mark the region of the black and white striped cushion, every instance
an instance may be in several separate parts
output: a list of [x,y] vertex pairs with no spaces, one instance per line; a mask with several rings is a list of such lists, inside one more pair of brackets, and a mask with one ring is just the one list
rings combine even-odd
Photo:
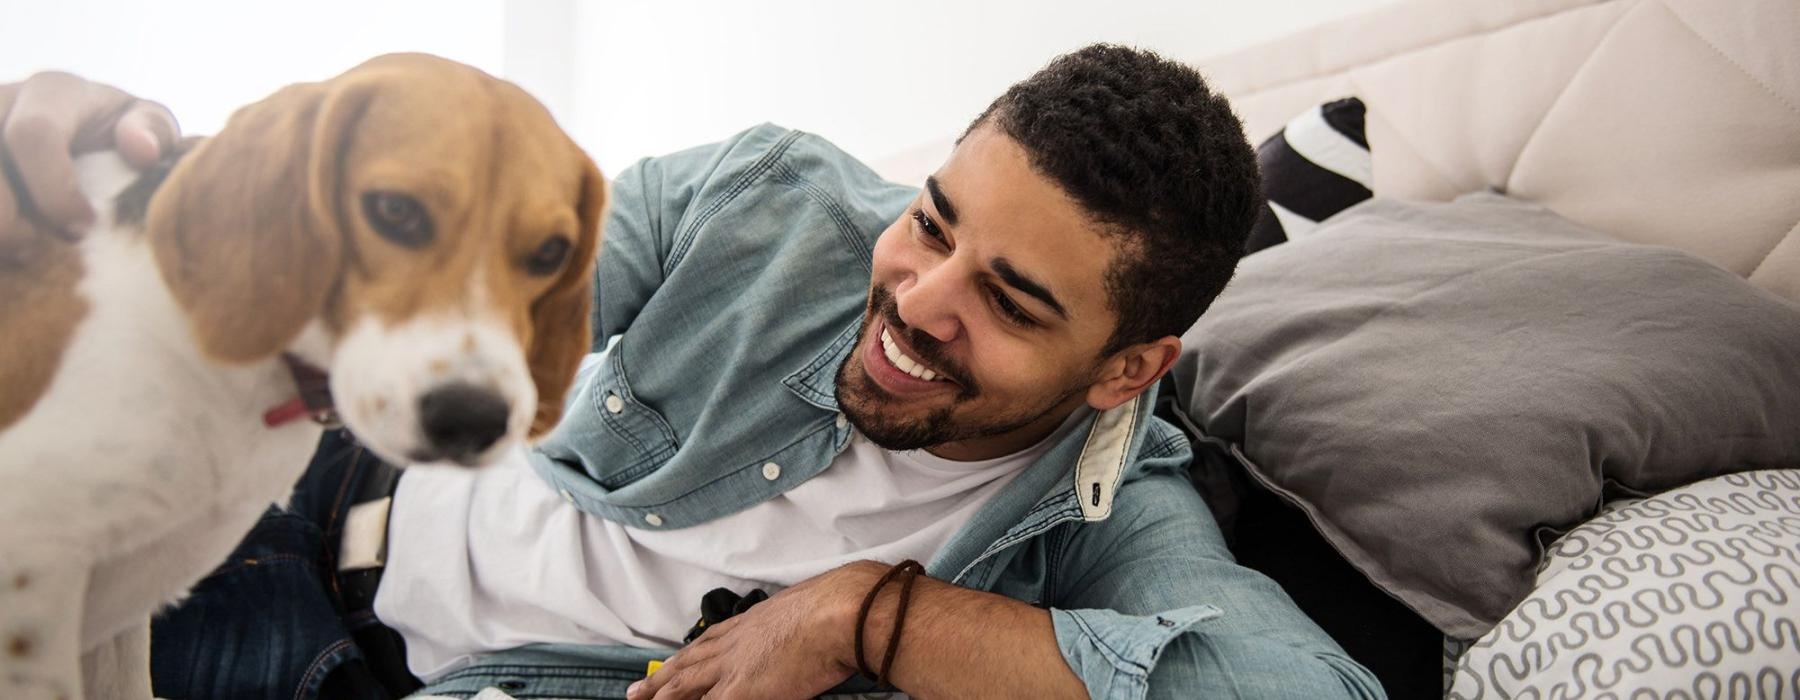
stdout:
[[1350,97],[1323,104],[1294,118],[1282,130],[1259,146],[1258,156],[1267,202],[1246,243],[1246,254],[1312,233],[1320,221],[1371,197],[1372,175],[1371,155],[1365,134],[1365,106],[1358,98]]

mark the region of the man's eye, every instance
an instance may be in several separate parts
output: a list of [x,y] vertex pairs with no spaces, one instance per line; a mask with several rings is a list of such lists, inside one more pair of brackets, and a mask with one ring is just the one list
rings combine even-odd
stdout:
[[920,209],[915,209],[912,213],[912,217],[917,225],[925,235],[934,240],[939,241],[943,241],[943,234],[935,222],[931,219]]
[[995,304],[1005,319],[1012,323],[1025,327],[1030,327],[1036,324],[1020,307],[1001,291],[997,288],[990,287],[989,292]]

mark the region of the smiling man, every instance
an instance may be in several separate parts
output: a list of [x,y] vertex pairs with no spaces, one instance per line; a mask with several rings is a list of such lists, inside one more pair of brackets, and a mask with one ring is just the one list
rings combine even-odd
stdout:
[[[864,437],[889,450],[926,449],[940,457],[970,462],[1010,454],[1039,442],[1081,405],[1108,410],[1141,393],[1179,353],[1174,338],[1162,338],[1100,363],[1118,326],[1104,275],[1124,260],[1080,203],[1035,171],[1027,152],[998,125],[983,121],[969,132],[940,173],[928,177],[923,193],[875,243],[867,313],[858,347],[840,366],[835,382],[841,408]],[[1228,258],[1229,251],[1193,251]]]
[[[373,697],[423,681],[427,692],[464,696],[489,686],[528,697],[787,698],[877,689],[866,673],[916,697],[1380,697],[1381,689],[1265,577],[1235,564],[1187,477],[1188,441],[1151,412],[1158,384],[1180,351],[1179,337],[1228,282],[1260,201],[1254,157],[1229,106],[1193,70],[1143,51],[1099,44],[1065,56],[1009,90],[977,118],[922,190],[888,183],[818,137],[764,125],[716,145],[640,162],[615,181],[597,279],[594,344],[563,424],[537,449],[485,470],[412,469],[401,479],[336,433],[327,438],[288,510],[268,516],[229,564],[155,628],[157,691],[175,697]],[[908,581],[902,560],[922,561],[924,574]],[[645,661],[668,658],[645,680]]]

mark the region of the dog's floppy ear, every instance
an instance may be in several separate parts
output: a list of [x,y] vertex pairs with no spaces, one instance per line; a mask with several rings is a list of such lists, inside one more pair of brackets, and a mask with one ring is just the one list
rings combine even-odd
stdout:
[[603,232],[601,228],[608,200],[606,183],[597,168],[584,156],[581,198],[578,208],[580,227],[570,258],[552,286],[531,308],[532,340],[528,355],[530,370],[538,394],[537,409],[529,434],[534,440],[554,427],[562,416],[565,396],[583,359],[592,345],[590,313],[593,293],[595,260]]
[[152,200],[144,225],[167,285],[186,313],[201,349],[218,360],[242,362],[267,357],[289,346],[308,321],[320,314],[342,271],[344,252],[340,216],[341,160],[350,143],[352,129],[367,107],[372,86],[341,78],[330,82],[294,85],[235,113],[221,132],[182,159]]

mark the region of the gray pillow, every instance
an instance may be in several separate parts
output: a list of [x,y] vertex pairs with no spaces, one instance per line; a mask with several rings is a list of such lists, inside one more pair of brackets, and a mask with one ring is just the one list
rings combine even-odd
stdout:
[[1483,635],[1529,592],[1544,543],[1596,513],[1607,494],[1656,492],[1723,472],[1800,465],[1800,309],[1711,264],[1675,250],[1620,242],[1579,227],[1544,210],[1490,193],[1440,205],[1374,199],[1331,218],[1320,233],[1246,257],[1234,281],[1187,336],[1174,373],[1179,405],[1208,437],[1241,447],[1252,477],[1300,506],[1349,563],[1452,637],[1471,639]]

